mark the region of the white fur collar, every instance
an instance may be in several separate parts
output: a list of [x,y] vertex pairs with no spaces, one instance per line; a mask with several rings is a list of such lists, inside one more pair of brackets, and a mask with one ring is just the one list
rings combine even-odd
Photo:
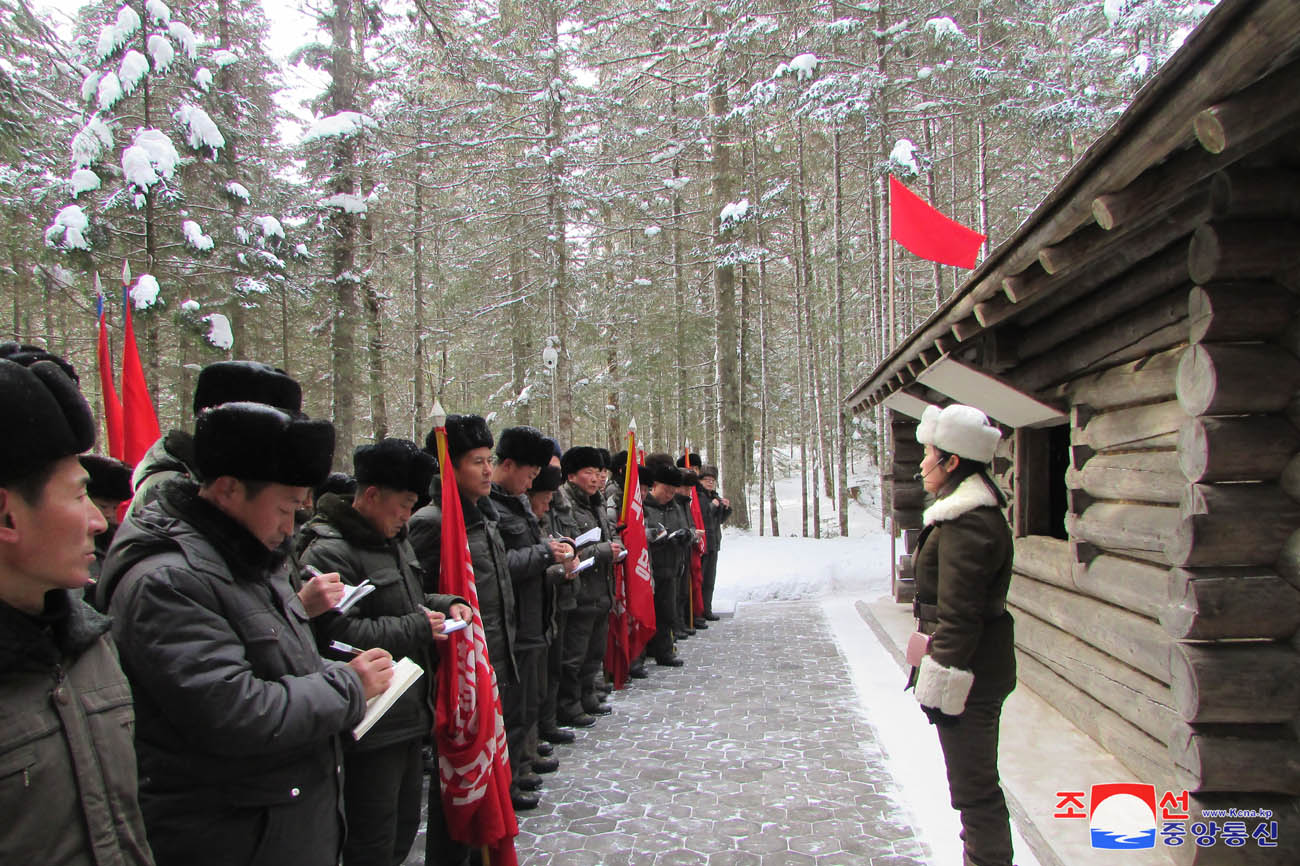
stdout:
[[953,519],[977,508],[997,505],[996,499],[979,474],[969,476],[961,482],[953,492],[929,506],[923,513],[924,524],[928,525]]

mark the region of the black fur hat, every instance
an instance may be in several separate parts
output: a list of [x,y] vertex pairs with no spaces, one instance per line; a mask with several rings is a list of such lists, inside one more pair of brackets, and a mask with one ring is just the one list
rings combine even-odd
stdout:
[[79,384],[79,377],[73,365],[64,359],[39,346],[8,341],[0,343],[0,358],[6,358],[25,367],[29,367],[38,360],[46,360],[54,362],[75,382]]
[[697,472],[692,469],[681,469],[682,479],[681,486],[693,487],[698,484],[699,476]]
[[678,457],[676,461],[676,466],[680,468],[699,468],[702,464],[701,456],[697,453],[692,452],[687,455]]
[[196,467],[200,480],[207,482],[223,476],[231,476],[242,480],[272,482],[293,486],[317,487],[329,476],[335,443],[335,433],[331,422],[292,416],[280,409],[261,403],[233,402],[204,410],[197,418],[194,438]]
[[605,469],[605,464],[598,449],[588,446],[575,446],[566,451],[561,458],[561,471],[566,478],[584,468],[593,467],[597,469]]
[[[494,439],[484,418],[478,415],[465,415],[453,414],[447,416],[445,423],[449,456],[454,461],[464,454],[477,448],[493,448]],[[437,449],[435,431],[430,429],[425,442],[425,450],[436,457]]]
[[639,484],[645,487],[649,487],[653,485],[655,478],[655,469],[646,465],[638,464],[637,468]]
[[543,466],[532,483],[529,492],[533,493],[553,491],[558,490],[564,480],[559,468],[548,465]]
[[537,428],[529,426],[517,426],[505,429],[501,434],[496,446],[496,455],[501,460],[512,459],[516,464],[541,467],[549,465],[552,454],[551,442]]
[[397,438],[387,438],[373,444],[360,446],[354,450],[354,471],[358,490],[370,486],[378,486],[401,491],[410,491],[422,496],[427,494],[436,469],[436,462],[432,456],[421,450],[413,441]]
[[706,477],[710,477],[716,480],[719,476],[718,469],[716,465],[704,465],[699,472],[699,477],[702,479]]
[[552,456],[557,459],[562,459],[563,455],[563,450],[556,439],[547,436],[547,440],[551,447],[552,451]]
[[609,469],[613,467],[612,456],[608,449],[602,448],[597,448],[598,453],[599,453],[604,464],[602,468]]
[[5,420],[0,426],[0,484],[23,478],[62,458],[82,453],[93,446],[95,439],[95,425],[91,411],[75,382],[54,359],[28,357],[21,360],[0,359],[0,414]]
[[205,409],[232,402],[249,402],[266,404],[293,414],[301,412],[302,398],[300,384],[282,370],[263,363],[248,361],[223,361],[210,364],[200,371],[194,394],[194,411],[196,415]]
[[663,452],[654,452],[647,455],[644,459],[645,464],[652,467],[663,466],[674,466],[673,458],[670,454]]
[[671,464],[657,463],[650,465],[653,481],[676,487],[682,486],[685,483],[683,471]]
[[314,497],[317,501],[326,494],[331,493],[343,496],[352,496],[357,491],[357,482],[355,478],[343,472],[331,472],[322,483],[315,488]]
[[87,494],[93,498],[122,502],[132,498],[134,494],[131,482],[132,468],[122,461],[113,458],[90,454],[86,454],[79,458],[82,465],[90,476],[87,485]]

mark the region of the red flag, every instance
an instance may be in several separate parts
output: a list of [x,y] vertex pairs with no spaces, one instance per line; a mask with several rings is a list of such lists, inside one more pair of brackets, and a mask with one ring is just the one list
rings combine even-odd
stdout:
[[473,624],[439,644],[440,668],[437,680],[435,736],[437,745],[442,801],[448,828],[453,838],[473,846],[488,846],[492,866],[517,866],[514,837],[518,835],[518,826],[510,795],[511,772],[496,676],[488,655],[459,492],[447,448],[445,426],[435,426],[442,492],[441,552],[439,582],[440,592],[467,598],[473,611]]
[[635,432],[629,431],[627,463],[625,469],[623,501],[620,523],[624,525],[622,544],[627,552],[623,562],[627,579],[625,585],[628,637],[627,650],[629,659],[639,657],[657,629],[653,591],[653,576],[645,527],[642,495],[639,481]]
[[921,258],[967,269],[975,267],[978,251],[985,240],[985,236],[947,217],[911,191],[891,174],[890,179],[890,208],[891,238]]
[[124,307],[125,338],[122,375],[123,443],[123,461],[134,467],[149,449],[161,436],[155,409],[150,398],[136,341],[132,320],[130,294],[126,291]]
[[121,460],[124,452],[123,433],[123,409],[114,383],[103,297],[101,293],[98,297],[98,335],[97,356],[109,453],[111,457]]
[[697,486],[693,486],[691,490],[691,515],[694,526],[698,534],[698,539],[692,547],[690,557],[690,566],[692,590],[692,613],[702,613],[704,609],[702,586],[702,558],[707,548],[707,542]]
[[630,667],[629,644],[629,626],[626,607],[626,575],[625,562],[614,563],[613,574],[614,586],[607,633],[607,643],[603,665],[605,670],[609,672],[615,690],[622,690],[626,683]]

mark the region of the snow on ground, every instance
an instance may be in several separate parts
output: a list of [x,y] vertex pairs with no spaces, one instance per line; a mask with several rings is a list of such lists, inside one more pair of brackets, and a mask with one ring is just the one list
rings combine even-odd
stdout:
[[865,537],[820,539],[759,536],[733,531],[725,533],[719,562],[714,607],[727,611],[740,602],[811,599],[833,594],[849,594],[864,598],[874,598],[889,591],[890,539],[879,530]]

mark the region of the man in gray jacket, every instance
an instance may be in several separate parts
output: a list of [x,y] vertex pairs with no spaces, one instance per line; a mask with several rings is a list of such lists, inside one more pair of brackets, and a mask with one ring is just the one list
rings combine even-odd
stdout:
[[361,721],[367,699],[381,693],[392,679],[392,657],[383,649],[369,649],[346,664],[321,660],[304,607],[289,585],[289,544],[297,505],[329,472],[334,442],[333,426],[263,404],[229,403],[204,411],[197,420],[194,440],[195,468],[202,483],[177,478],[163,483],[156,499],[119,530],[105,562],[98,592],[113,617],[113,631],[136,701],[136,743],[141,773],[141,805],[158,866],[284,865],[334,866],[342,843],[339,736]]
[[353,459],[358,492],[351,498],[328,492],[317,502],[317,514],[301,529],[298,540],[300,564],[323,573],[338,573],[346,585],[355,586],[367,581],[373,590],[344,615],[331,611],[312,621],[323,642],[334,640],[359,648],[381,647],[396,657],[409,657],[423,668],[426,677],[406,692],[359,742],[344,744],[344,803],[349,831],[343,850],[343,866],[390,866],[405,860],[419,829],[423,767],[421,748],[434,726],[435,642],[448,639],[443,630],[445,617],[466,621],[473,615],[464,598],[424,592],[422,573],[404,531],[418,496],[428,490],[436,469],[436,460],[407,439],[386,439],[356,448]]
[[77,596],[88,583],[96,535],[107,523],[86,495],[87,474],[76,456],[94,445],[94,419],[74,380],[49,355],[9,352],[0,358],[0,412],[6,420],[0,427],[0,706],[0,864],[33,864],[151,866],[153,862],[137,797],[137,768],[131,733],[133,714],[131,692],[117,659],[108,621]]
[[578,576],[578,607],[570,613],[564,638],[563,662],[556,719],[563,725],[586,727],[595,724],[595,716],[609,714],[611,709],[599,699],[598,686],[603,680],[603,664],[612,596],[612,565],[623,549],[608,520],[602,497],[605,461],[595,447],[579,446],[566,451],[561,462],[566,481],[551,503],[552,527],[562,535],[576,540],[595,529],[596,541],[580,546],[578,554],[582,561],[595,561]]

